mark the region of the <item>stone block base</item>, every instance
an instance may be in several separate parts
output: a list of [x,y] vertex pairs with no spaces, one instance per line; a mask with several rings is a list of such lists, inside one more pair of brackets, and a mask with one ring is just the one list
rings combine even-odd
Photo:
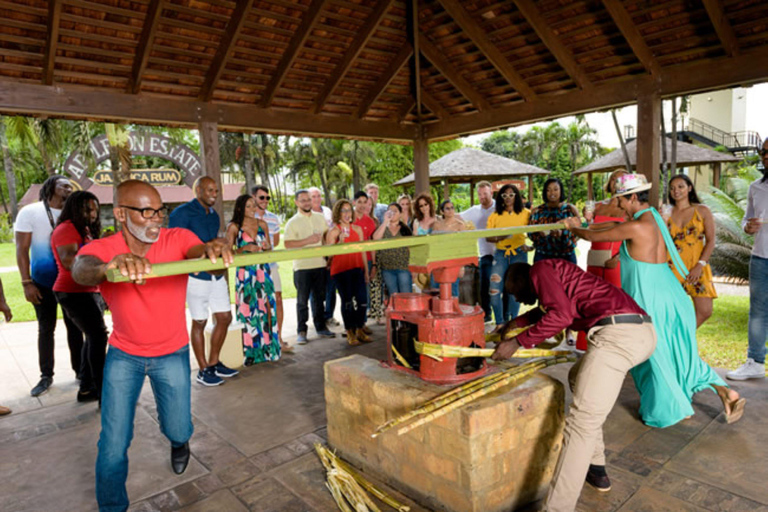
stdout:
[[[243,366],[244,360],[242,338],[242,324],[234,320],[229,326],[226,336],[219,355],[220,361],[225,365],[231,368],[239,368]],[[210,355],[211,337],[213,329],[213,322],[209,321],[204,332],[205,348],[206,355]]]
[[401,436],[393,429],[374,439],[370,435],[382,423],[414,408],[450,388],[430,384],[412,376],[383,367],[378,361],[357,355],[325,363],[325,391],[329,443],[341,457],[432,509],[460,512],[484,512],[509,511],[541,498],[546,494],[561,447],[564,421],[564,388],[559,382],[543,374],[537,374],[515,388],[498,391]]

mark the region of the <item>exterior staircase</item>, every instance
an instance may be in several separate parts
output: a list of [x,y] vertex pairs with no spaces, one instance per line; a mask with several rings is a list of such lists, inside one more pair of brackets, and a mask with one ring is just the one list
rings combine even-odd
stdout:
[[686,142],[691,142],[696,141],[711,147],[725,146],[733,155],[744,157],[758,154],[762,147],[763,141],[758,132],[752,131],[743,131],[730,133],[696,119],[690,118],[685,126],[678,133],[679,140]]

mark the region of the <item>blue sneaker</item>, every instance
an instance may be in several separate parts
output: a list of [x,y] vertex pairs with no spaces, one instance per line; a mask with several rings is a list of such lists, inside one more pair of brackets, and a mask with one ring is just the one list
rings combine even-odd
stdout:
[[234,369],[229,368],[219,361],[213,366],[214,370],[216,376],[224,378],[228,378],[233,377],[239,374],[239,371]]
[[317,331],[318,336],[325,338],[335,338],[336,334],[333,332],[327,329],[323,330]]
[[297,338],[297,343],[300,345],[306,345],[308,342],[306,332],[299,332]]
[[209,367],[199,371],[196,378],[197,382],[205,386],[217,386],[223,384],[224,380],[216,375],[214,367]]

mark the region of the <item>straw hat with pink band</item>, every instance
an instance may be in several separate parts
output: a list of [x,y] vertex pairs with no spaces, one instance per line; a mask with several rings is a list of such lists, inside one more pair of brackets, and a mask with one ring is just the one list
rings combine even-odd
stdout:
[[617,178],[615,185],[615,192],[612,197],[625,196],[641,192],[646,191],[652,188],[652,184],[648,183],[646,177],[641,174],[626,174]]

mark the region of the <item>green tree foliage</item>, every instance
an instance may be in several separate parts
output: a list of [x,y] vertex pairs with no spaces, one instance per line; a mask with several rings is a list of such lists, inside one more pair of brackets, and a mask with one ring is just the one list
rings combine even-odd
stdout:
[[541,193],[544,182],[550,177],[557,177],[564,183],[569,202],[577,203],[585,200],[587,195],[586,182],[583,176],[576,176],[572,174],[574,170],[586,165],[605,152],[595,139],[596,131],[580,119],[566,126],[554,122],[544,126],[534,126],[522,134],[508,130],[496,131],[481,142],[480,149],[551,171],[550,176],[535,176],[534,181],[534,196],[531,201],[535,204],[541,203]]

